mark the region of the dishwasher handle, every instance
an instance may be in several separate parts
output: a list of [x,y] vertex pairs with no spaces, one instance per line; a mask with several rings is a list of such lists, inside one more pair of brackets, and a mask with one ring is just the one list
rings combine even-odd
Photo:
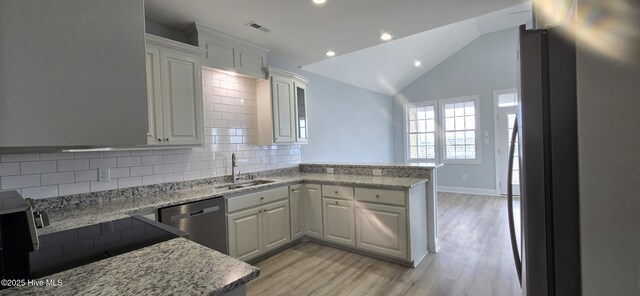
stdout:
[[172,222],[180,220],[190,218],[194,218],[203,215],[216,212],[220,210],[220,206],[213,206],[215,207],[211,207],[203,209],[193,212],[183,213],[172,216],[171,217],[170,219]]

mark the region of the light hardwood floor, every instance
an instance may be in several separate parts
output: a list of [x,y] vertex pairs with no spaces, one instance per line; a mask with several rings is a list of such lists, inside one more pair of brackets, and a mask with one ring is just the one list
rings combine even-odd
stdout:
[[505,197],[480,196],[446,193],[442,193],[438,195],[439,207],[440,253],[430,254],[414,269],[311,242],[303,242],[255,264],[261,268],[261,276],[247,285],[248,295],[432,295],[498,295],[513,296],[521,294],[513,262],[509,241]]

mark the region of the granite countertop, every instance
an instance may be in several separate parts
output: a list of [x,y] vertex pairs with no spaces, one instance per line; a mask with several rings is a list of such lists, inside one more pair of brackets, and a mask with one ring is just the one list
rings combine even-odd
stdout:
[[117,256],[48,276],[42,279],[61,280],[63,285],[56,287],[52,286],[36,287],[32,286],[18,287],[0,291],[0,294],[13,295],[144,295],[153,294],[216,295],[221,295],[249,282],[260,275],[260,269],[183,238],[177,238],[171,240]]
[[124,218],[134,214],[169,206],[202,200],[221,195],[228,196],[258,190],[290,185],[301,182],[313,182],[327,184],[351,186],[365,186],[401,190],[406,190],[429,180],[422,178],[416,178],[356,175],[300,173],[266,177],[261,179],[271,180],[276,182],[230,190],[226,188],[215,188],[226,184],[198,187],[170,192],[149,195],[144,197],[110,201],[48,212],[51,225],[38,230],[38,234],[47,234]]

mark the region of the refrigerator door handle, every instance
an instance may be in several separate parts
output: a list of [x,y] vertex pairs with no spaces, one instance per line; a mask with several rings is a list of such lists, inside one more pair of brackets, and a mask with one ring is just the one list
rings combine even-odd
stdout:
[[515,151],[515,145],[517,137],[518,129],[517,116],[514,122],[513,131],[511,137],[511,142],[509,151],[508,164],[507,196],[508,208],[508,220],[510,235],[512,251],[514,259],[516,269],[520,285],[522,285],[522,280],[521,269],[522,267],[521,260],[517,244],[514,222],[513,205],[513,163]]

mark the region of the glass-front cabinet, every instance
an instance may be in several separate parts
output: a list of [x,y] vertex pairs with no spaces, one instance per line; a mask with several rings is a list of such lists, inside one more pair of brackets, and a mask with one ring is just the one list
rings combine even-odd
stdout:
[[256,85],[257,95],[258,145],[303,144],[308,143],[309,134],[307,104],[307,86],[308,80],[303,77],[291,72],[269,67],[267,69],[268,75],[268,79],[258,81]]
[[297,127],[296,136],[296,142],[301,143],[306,143],[308,140],[308,122],[306,104],[307,106],[306,95],[306,85],[300,82],[294,82],[295,88],[295,93],[296,129]]

